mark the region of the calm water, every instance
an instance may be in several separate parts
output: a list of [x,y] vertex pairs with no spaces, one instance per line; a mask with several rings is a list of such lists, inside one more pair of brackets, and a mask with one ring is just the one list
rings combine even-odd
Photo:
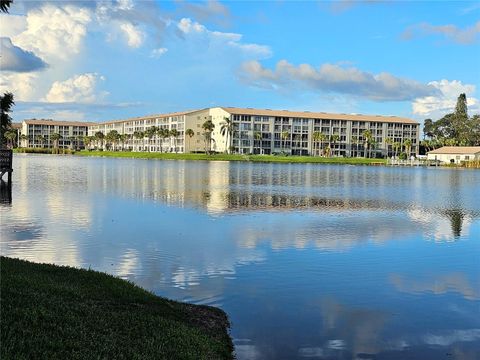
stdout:
[[195,303],[219,306],[229,314],[238,359],[480,359],[480,171],[440,169],[212,162],[162,161],[15,155],[12,203],[0,205],[1,225],[0,247],[2,255],[43,262],[93,268],[128,279],[160,295]]

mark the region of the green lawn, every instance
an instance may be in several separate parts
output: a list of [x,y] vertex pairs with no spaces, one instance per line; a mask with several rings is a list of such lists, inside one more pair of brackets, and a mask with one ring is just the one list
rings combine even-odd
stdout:
[[190,153],[186,154],[164,153],[152,152],[140,152],[86,151],[75,152],[75,155],[88,156],[120,157],[125,158],[157,159],[168,160],[196,160],[219,161],[240,161],[263,162],[299,163],[314,163],[337,164],[367,165],[372,164],[384,164],[387,162],[383,159],[351,158],[330,157],[332,158],[308,156],[284,156],[262,155],[249,155],[227,154],[216,154],[212,155],[202,154],[194,154]]
[[233,346],[227,331],[229,324],[226,314],[220,309],[176,302],[156,296],[128,282],[100,272],[33,263],[5,257],[0,257],[0,356],[1,360],[14,359],[231,359]]

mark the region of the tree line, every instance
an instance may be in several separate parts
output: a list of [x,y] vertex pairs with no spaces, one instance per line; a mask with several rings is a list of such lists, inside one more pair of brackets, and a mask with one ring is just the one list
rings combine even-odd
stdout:
[[444,146],[480,146],[480,115],[478,114],[469,117],[468,112],[466,95],[462,92],[457,99],[456,107],[454,112],[450,113],[435,121],[427,118],[424,122],[423,132],[425,137],[421,144],[428,151]]

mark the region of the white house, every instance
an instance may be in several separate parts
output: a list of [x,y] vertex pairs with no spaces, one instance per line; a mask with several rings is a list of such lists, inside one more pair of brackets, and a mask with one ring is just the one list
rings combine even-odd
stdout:
[[427,153],[428,160],[437,160],[444,163],[459,163],[462,161],[480,160],[480,146],[445,146],[431,151]]

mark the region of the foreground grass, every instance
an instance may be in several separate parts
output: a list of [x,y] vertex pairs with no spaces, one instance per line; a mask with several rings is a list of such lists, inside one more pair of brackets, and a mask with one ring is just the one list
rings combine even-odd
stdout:
[[387,160],[381,159],[357,158],[346,158],[334,157],[330,158],[310,156],[284,156],[262,155],[249,155],[227,154],[214,154],[210,155],[204,154],[195,154],[191,153],[183,154],[167,153],[149,152],[95,151],[82,151],[74,153],[75,155],[88,156],[100,156],[107,157],[130,158],[152,159],[171,160],[195,160],[218,161],[239,161],[262,162],[289,163],[313,163],[336,164],[368,165],[373,164],[385,164]]
[[176,302],[158,297],[128,282],[100,272],[32,263],[10,258],[0,257],[0,310],[0,359],[12,359],[232,359],[232,342],[227,332],[228,321],[224,312],[219,309]]

